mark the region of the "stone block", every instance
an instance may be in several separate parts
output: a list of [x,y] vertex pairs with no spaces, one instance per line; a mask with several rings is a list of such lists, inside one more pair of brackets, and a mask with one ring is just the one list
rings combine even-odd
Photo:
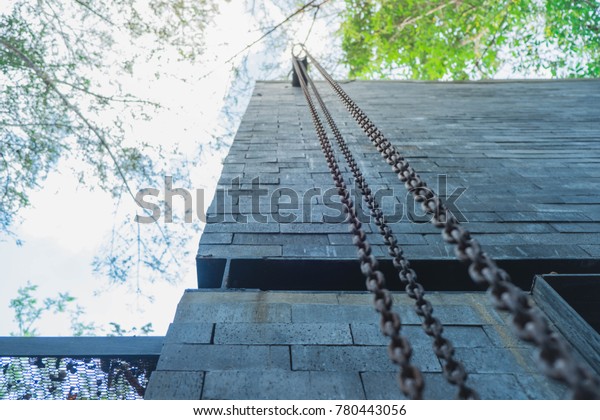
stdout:
[[284,244],[282,252],[284,257],[310,257],[333,258],[347,258],[345,259],[357,258],[357,249],[355,246],[329,245],[314,244],[309,238],[309,234],[305,236],[307,237],[304,244]]
[[321,372],[276,371],[271,370],[259,372],[207,372],[202,397],[205,399],[252,400],[320,400],[325,399],[348,400],[360,400],[365,398],[359,373],[347,372]]
[[165,343],[197,344],[207,344],[211,342],[214,325],[213,323],[195,323],[178,322],[170,324],[165,339]]
[[246,258],[269,257],[280,257],[282,254],[282,249],[281,245],[215,245],[201,244],[198,253],[198,257],[211,257],[234,258]]
[[[287,223],[285,224],[281,224],[281,233],[288,233],[312,234],[316,233],[320,234],[339,233],[349,233],[348,223]],[[372,231],[369,225],[363,224],[363,228],[367,233]]]
[[[292,322],[297,323],[318,323],[322,322],[329,323],[343,323],[347,324],[354,323],[374,323],[379,321],[379,315],[369,301],[362,305],[334,305],[312,304],[296,304],[292,305]],[[410,307],[403,306],[393,307],[399,314],[404,323],[409,324],[420,324],[421,322],[419,318]]]
[[289,347],[285,346],[255,346],[241,345],[165,344],[158,363],[157,370],[184,371],[214,371],[218,370],[257,371],[272,369],[290,369]]
[[[406,400],[407,398],[402,392],[399,387],[398,378],[398,374],[390,372],[372,372],[370,371],[361,373],[364,388],[367,400]],[[445,379],[441,373],[423,373],[425,382],[425,386],[423,398],[426,400],[445,400],[454,399],[456,392],[456,388],[449,384]]]
[[[445,326],[443,334],[446,338],[450,340],[455,347],[480,347],[493,346],[492,342],[483,329],[479,326]],[[360,345],[386,345],[389,339],[382,334],[378,324],[351,323],[352,336],[355,344]],[[404,325],[401,330],[402,334],[407,337],[413,346],[418,347],[430,347],[434,344],[431,337],[427,335],[421,326],[409,325]]]
[[204,372],[190,371],[165,371],[155,370],[151,375],[144,397],[145,400],[198,400],[200,399],[204,378]]
[[201,245],[207,244],[231,244],[233,237],[233,233],[203,233],[200,241]]
[[228,223],[206,223],[204,231],[206,233],[254,233],[258,232],[265,233],[278,233],[280,230],[280,225],[276,223],[257,223],[255,222],[251,223],[232,222]]
[[233,244],[244,245],[292,245],[290,244],[297,245],[309,243],[313,245],[327,245],[329,242],[326,235],[312,234],[308,235],[296,234],[281,234],[259,233],[236,233],[233,239]]
[[289,304],[283,303],[243,302],[230,302],[222,303],[212,302],[208,303],[196,304],[179,303],[175,317],[175,322],[223,323],[228,322],[248,323],[275,322],[291,322],[291,308]]
[[[337,372],[354,371],[358,372],[371,371],[397,371],[398,367],[391,362],[388,356],[387,346],[311,346],[293,345],[291,349],[292,366],[293,370],[314,371],[330,371]],[[431,348],[413,348],[412,363],[419,367],[423,372],[441,372],[441,366]]]
[[571,399],[570,392],[565,385],[556,381],[552,380],[545,376],[540,374],[533,374],[526,376],[517,376],[516,379],[525,391],[528,397],[528,398],[537,400],[542,399],[562,400],[567,399]]
[[463,363],[468,373],[489,373],[493,374],[502,373],[507,373],[521,375],[528,375],[531,370],[536,366],[533,360],[530,350],[512,347],[508,348],[486,347],[474,348],[462,347],[456,349],[456,355]]
[[343,344],[352,345],[352,338],[349,326],[344,324],[322,324],[324,323],[307,324],[271,323],[255,324],[238,324],[217,324],[215,330],[215,336],[214,340],[215,344],[317,344],[328,345]]

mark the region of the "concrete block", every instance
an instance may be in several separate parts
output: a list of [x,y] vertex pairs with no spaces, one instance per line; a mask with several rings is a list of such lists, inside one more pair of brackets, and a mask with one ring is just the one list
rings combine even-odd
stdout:
[[204,233],[201,237],[200,244],[231,244],[233,237],[233,233]]
[[322,399],[359,400],[365,398],[359,374],[351,372],[315,372],[271,371],[257,372],[207,372],[202,399],[255,400],[318,400]]
[[[389,360],[386,346],[299,346],[293,345],[291,349],[293,370],[314,371],[354,371],[358,372],[367,371],[397,371],[398,367]],[[431,348],[413,348],[412,362],[424,372],[441,372],[441,366]]]
[[313,245],[327,245],[329,242],[326,235],[313,234],[309,235],[295,234],[282,234],[260,233],[236,233],[233,240],[233,244],[248,245],[269,245],[273,244],[280,245],[288,245],[292,244],[297,245],[309,243]]
[[585,213],[572,211],[549,211],[545,212],[497,212],[502,221],[509,222],[555,222],[588,222],[592,220],[584,214]]
[[[362,372],[361,376],[367,400],[406,400],[407,398],[402,392],[399,387],[398,378],[398,374],[390,372]],[[441,373],[423,373],[425,382],[425,386],[423,398],[426,400],[447,400],[454,399],[457,392],[457,388],[448,383]]]
[[[301,305],[294,305],[292,308],[292,322],[318,322],[369,323],[379,322],[380,317],[372,303],[372,295],[366,294],[366,302],[362,305],[313,305],[309,304]],[[421,320],[411,306],[397,304],[393,306],[394,311],[398,314],[404,325],[421,325]]]
[[530,345],[519,339],[515,333],[514,329],[510,326],[506,325],[499,324],[495,325],[487,325],[481,326],[490,340],[494,346],[501,347],[529,347]]
[[[389,339],[383,335],[378,324],[372,323],[352,323],[351,326],[353,340],[354,344],[359,345],[381,346],[389,344]],[[412,346],[423,347],[431,346],[431,340],[424,332],[420,326],[410,325],[404,325],[401,330],[401,333],[409,339]]]
[[289,347],[285,346],[255,346],[241,345],[165,344],[158,363],[157,370],[188,371],[245,370],[290,369]]
[[270,233],[278,233],[280,230],[280,225],[276,223],[245,223],[232,222],[228,223],[206,223],[204,231],[206,233],[253,233],[257,232]]
[[572,233],[592,233],[590,232],[600,233],[600,223],[570,223],[551,223],[550,225],[559,232]]
[[493,258],[525,258],[529,259],[540,258],[553,258],[557,259],[568,258],[588,258],[589,256],[583,249],[575,245],[561,245],[549,244],[547,245],[519,245],[503,246],[499,245],[493,246],[486,246],[485,249]]
[[333,258],[357,258],[357,248],[354,246],[344,246],[338,245],[334,246],[330,245],[324,245],[314,244],[311,240],[307,239],[304,244],[283,244],[283,257],[310,257]]
[[282,254],[282,249],[281,245],[209,245],[201,244],[198,253],[198,257],[229,257],[245,258],[266,257],[280,257]]
[[151,375],[144,397],[145,400],[196,400],[200,399],[204,378],[204,372],[190,371],[167,371],[155,370]]
[[516,379],[524,390],[528,397],[528,398],[537,400],[542,399],[562,400],[566,399],[570,399],[570,392],[565,385],[540,374],[534,374],[526,376],[517,376]]
[[[455,347],[484,347],[493,346],[492,342],[483,329],[479,326],[444,326],[444,336],[451,341]],[[389,341],[381,332],[378,324],[351,323],[352,336],[355,344],[360,345],[386,345]],[[409,340],[414,347],[431,347],[433,344],[433,339],[427,335],[421,326],[405,325],[401,331]]]
[[[311,304],[296,304],[292,305],[292,322],[297,323],[317,323],[321,322],[330,323],[373,323],[378,322],[380,316],[369,301],[362,305],[333,305]],[[421,322],[419,318],[410,307],[400,305],[393,308],[400,316],[403,323],[408,324],[420,324]]]
[[282,322],[291,322],[291,308],[289,304],[281,303],[247,302],[240,303],[235,301],[224,303],[216,303],[216,302],[197,304],[179,303],[175,317],[175,323],[184,322],[214,323],[235,322],[241,323]]
[[515,347],[508,348],[486,347],[472,348],[462,347],[456,349],[456,355],[463,363],[468,373],[506,373],[522,375],[527,375],[536,365],[529,349],[513,348]]
[[215,344],[322,344],[326,345],[341,344],[352,344],[352,339],[349,326],[345,324],[300,324],[278,323],[266,323],[264,324],[217,324],[215,330],[215,336],[214,340]]
[[212,323],[190,323],[178,322],[170,324],[165,339],[165,343],[199,344],[206,344],[210,343],[214,326]]
[[556,231],[553,225],[546,223],[495,223],[497,222],[489,223],[477,223],[472,222],[468,223],[463,223],[464,227],[470,232],[475,234],[488,233],[553,233]]
[[[423,235],[417,234],[408,234],[400,233],[395,235],[398,241],[401,246],[420,245],[426,244],[426,242]],[[328,234],[329,242],[333,245],[352,245],[352,236],[349,232],[348,234]],[[372,244],[379,244],[384,245],[383,239],[376,228],[372,228],[373,232],[369,239]],[[437,242],[440,242],[440,238],[436,238]]]
[[[529,399],[530,397],[525,388],[518,380],[521,375],[503,374],[475,374],[471,373],[468,378],[467,383],[478,392],[482,400],[520,400]],[[550,394],[545,394],[539,393],[537,399],[546,399],[551,398]]]
[[[322,234],[337,233],[349,233],[348,223],[313,223],[309,224],[305,223],[288,223],[286,224],[281,224],[281,233],[300,233],[305,234],[318,233]],[[364,224],[363,228],[367,233],[371,231],[370,225]]]
[[580,249],[581,248],[585,251],[592,257],[596,258],[600,257],[600,245],[580,245]]
[[[495,317],[491,320],[472,306],[462,305],[434,305],[434,315],[439,318],[444,325],[485,325],[494,322],[498,322],[498,319]],[[493,316],[493,314],[485,314],[489,315]]]

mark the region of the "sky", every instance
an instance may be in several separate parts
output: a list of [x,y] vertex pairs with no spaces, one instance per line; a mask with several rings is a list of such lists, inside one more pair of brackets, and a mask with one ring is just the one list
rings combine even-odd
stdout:
[[[190,236],[187,252],[178,269],[181,278],[174,283],[168,280],[150,282],[141,276],[139,283],[111,284],[107,279],[93,273],[92,264],[94,256],[99,254],[118,219],[133,220],[137,210],[132,200],[124,196],[115,212],[115,201],[109,194],[97,189],[92,191],[77,182],[70,168],[80,165],[75,161],[63,161],[30,196],[32,205],[21,212],[22,223],[12,228],[23,245],[18,246],[13,239],[0,242],[0,335],[8,335],[17,331],[13,310],[9,308],[10,300],[16,297],[18,289],[30,282],[39,286],[35,296],[41,300],[55,296],[60,292],[68,292],[85,311],[81,321],[94,323],[106,332],[110,322],[117,322],[124,328],[139,327],[151,322],[156,335],[164,335],[174,315],[176,306],[185,289],[196,287],[195,254],[202,226],[198,220],[194,221],[196,229],[183,223],[173,228],[181,234]],[[182,63],[171,57],[135,69],[136,78],[127,85],[130,92],[148,96],[163,106],[150,122],[132,122],[130,132],[153,146],[175,141],[191,163],[189,178],[192,188],[205,190],[205,207],[209,206],[227,149],[213,150],[205,148],[199,154],[199,146],[208,144],[214,135],[224,135],[234,129],[250,97],[251,88],[236,94],[237,106],[224,102],[233,81],[229,65],[224,62],[258,37],[264,29],[254,16],[245,9],[245,2],[233,1],[219,3],[220,13],[206,32],[206,49],[201,66]],[[277,52],[266,49],[263,42],[236,57],[234,64],[247,56],[250,79],[280,78],[277,72],[265,71],[262,66],[269,63],[280,69],[290,58],[291,45]],[[71,334],[69,319],[66,315],[45,314],[36,325],[38,333],[46,336]],[[327,50],[333,37],[323,21],[317,20],[306,43],[316,55]],[[312,16],[303,16],[290,22],[286,29],[301,41],[305,41]],[[266,12],[275,23],[285,18],[280,9],[264,1]],[[234,123],[225,121],[221,112],[224,105],[234,110]],[[157,80],[152,76],[164,65],[165,74],[171,75]],[[8,9],[10,3],[1,2],[0,13]],[[124,37],[120,52],[128,48]],[[199,74],[208,74],[207,78],[199,80]],[[140,229],[153,229],[148,225],[140,225]],[[163,185],[151,185],[159,190]]]

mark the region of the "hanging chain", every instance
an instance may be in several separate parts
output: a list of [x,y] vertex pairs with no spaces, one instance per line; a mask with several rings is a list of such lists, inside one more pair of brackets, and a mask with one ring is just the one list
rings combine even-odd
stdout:
[[409,262],[404,256],[390,227],[387,223],[383,213],[345,141],[320,95],[312,79],[305,70],[303,76],[309,83],[340,149],[353,175],[355,181],[388,248],[389,255],[393,258],[393,265],[397,270],[401,281],[405,287],[407,293],[415,302],[415,312],[425,320],[422,325],[425,332],[433,338],[434,353],[443,360],[443,370],[445,378],[452,384],[459,388],[458,398],[465,399],[479,399],[478,394],[471,388],[466,385],[467,373],[462,363],[454,358],[455,350],[451,342],[443,336],[443,326],[439,319],[433,316],[433,307],[430,301],[424,298],[425,292],[424,287],[418,282],[416,273],[410,266]]
[[472,238],[469,231],[463,228],[437,195],[433,192],[391,143],[341,87],[311,55],[306,51],[307,56],[324,77],[356,121],[366,134],[385,160],[393,169],[400,180],[428,214],[432,214],[432,223],[437,227],[443,229],[442,236],[445,241],[455,245],[455,252],[458,260],[469,263],[469,275],[475,283],[487,286],[496,308],[510,313],[518,335],[522,339],[536,345],[542,370],[547,376],[561,381],[569,386],[575,399],[600,399],[600,382],[593,374],[574,359],[568,346],[562,338],[550,328],[549,322],[523,291],[512,283],[509,274],[496,265],[495,261],[484,252],[478,242]]
[[378,269],[378,263],[367,240],[366,235],[358,218],[349,192],[337,162],[330,142],[313,102],[305,81],[303,77],[303,64],[293,56],[293,64],[309,108],[319,141],[343,205],[344,211],[348,215],[349,229],[353,236],[353,241],[358,249],[358,255],[362,272],[365,276],[367,289],[374,294],[374,307],[381,314],[380,327],[383,334],[390,338],[388,353],[391,360],[400,367],[399,381],[401,390],[411,399],[421,399],[424,386],[423,376],[419,369],[410,363],[412,348],[407,338],[400,334],[401,320],[398,314],[392,310],[392,295],[386,287],[384,274]]

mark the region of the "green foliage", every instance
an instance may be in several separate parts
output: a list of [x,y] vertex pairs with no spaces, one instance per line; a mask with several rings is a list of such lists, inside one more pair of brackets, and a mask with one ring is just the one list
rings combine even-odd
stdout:
[[513,53],[512,64],[515,70],[538,70],[543,67],[552,69],[553,76],[600,76],[598,62],[599,46],[600,6],[593,1],[538,0],[346,0],[346,11],[341,28],[342,46],[351,77],[401,77],[417,79],[451,79],[458,80],[493,76],[506,61],[500,57],[501,53]]
[[[67,293],[59,293],[57,297],[53,298],[46,298],[40,302],[34,295],[39,286],[28,282],[27,285],[18,289],[18,296],[10,301],[9,307],[14,310],[15,315],[14,318],[17,323],[18,331],[15,335],[28,337],[37,335],[37,329],[34,325],[47,313],[65,313],[76,299]],[[76,317],[72,319],[79,324],[85,329],[86,327],[78,321],[78,315],[81,315],[81,310],[79,313],[75,313]]]
[[555,60],[551,61],[548,65],[552,71],[553,77],[562,73],[569,77],[600,77],[600,3],[596,0],[581,0],[577,1],[567,0],[546,1],[545,15],[546,19],[545,35],[547,39],[554,41],[563,54]]
[[148,335],[154,332],[152,323],[148,323],[140,327],[123,328],[119,323],[113,322],[109,323],[110,328],[108,332],[104,327],[99,327],[93,323],[86,323],[80,320],[85,314],[85,310],[79,305],[75,304],[76,298],[67,293],[59,293],[55,298],[46,298],[40,301],[35,295],[39,286],[28,282],[27,285],[18,289],[17,297],[10,300],[9,306],[14,312],[14,319],[17,325],[18,331],[10,335],[30,337],[39,334],[36,325],[44,316],[51,314],[67,314],[70,319],[70,328],[73,336],[94,335],[120,336],[131,335]]
[[110,322],[111,331],[107,333],[107,336],[128,336],[126,335],[133,336],[140,335],[145,336],[150,334],[154,331],[152,325],[152,323],[148,323],[138,328],[137,327],[133,327],[129,329],[123,327],[119,324],[114,322]]

